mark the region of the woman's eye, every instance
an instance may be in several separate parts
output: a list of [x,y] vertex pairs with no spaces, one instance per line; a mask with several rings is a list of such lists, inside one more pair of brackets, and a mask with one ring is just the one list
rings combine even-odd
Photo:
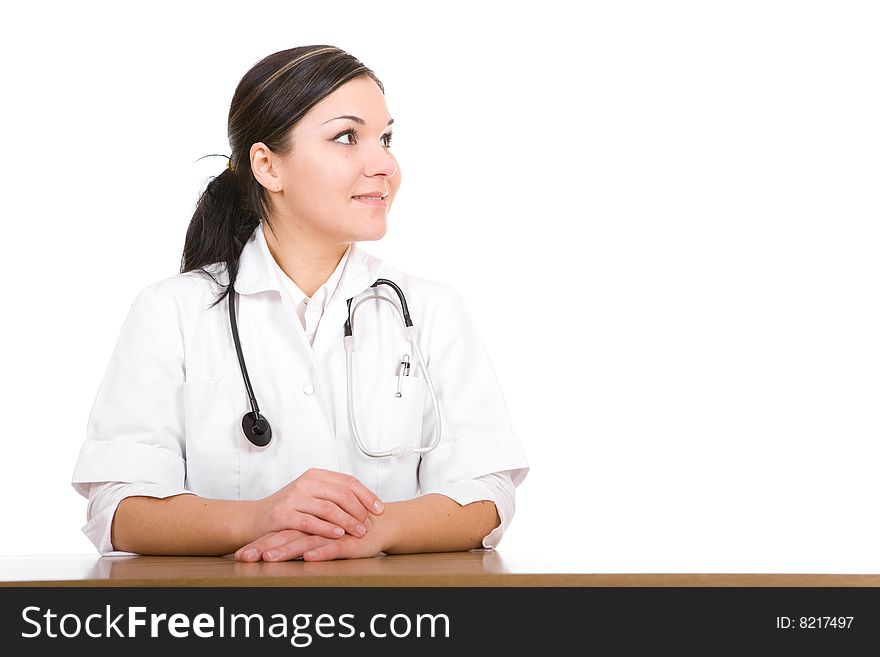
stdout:
[[[357,133],[352,129],[348,129],[334,138],[334,141],[338,143],[342,143],[346,145],[353,145],[357,144]],[[385,133],[381,138],[386,148],[391,148],[392,133]],[[351,138],[346,142],[340,142],[340,140],[344,138]]]
[[352,140],[348,142],[348,145],[352,145],[357,143],[356,139],[356,135],[353,130],[349,129],[337,136],[334,140],[335,142],[344,137],[351,137]]

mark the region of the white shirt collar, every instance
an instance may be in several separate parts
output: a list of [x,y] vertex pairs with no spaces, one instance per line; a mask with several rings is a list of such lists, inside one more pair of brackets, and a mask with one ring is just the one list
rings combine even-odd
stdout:
[[337,290],[341,275],[345,268],[346,262],[351,251],[351,244],[350,244],[331,275],[324,284],[316,290],[310,299],[300,288],[284,271],[273,257],[267,245],[264,251],[264,255],[270,263],[270,267],[274,270],[283,288],[288,294],[296,307],[308,300],[309,305],[315,303],[322,309]]
[[[300,303],[306,297],[280,268],[273,258],[266,242],[261,223],[255,229],[243,248],[239,262],[239,267],[234,287],[239,294],[251,294],[271,290],[277,291],[281,294],[296,292]],[[352,243],[328,281],[320,289],[326,289],[325,306],[338,298],[349,299],[369,288],[380,275],[383,264],[381,260],[360,249],[357,243]],[[290,283],[288,287],[283,279]]]

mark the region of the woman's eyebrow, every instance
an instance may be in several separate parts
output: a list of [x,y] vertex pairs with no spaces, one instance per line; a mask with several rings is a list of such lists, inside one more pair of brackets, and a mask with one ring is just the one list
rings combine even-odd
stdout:
[[[334,120],[345,119],[351,120],[361,125],[365,125],[365,121],[361,118],[356,116],[350,115],[345,115],[337,117],[325,121],[322,125]],[[392,117],[386,125],[386,126],[393,124],[394,120]]]

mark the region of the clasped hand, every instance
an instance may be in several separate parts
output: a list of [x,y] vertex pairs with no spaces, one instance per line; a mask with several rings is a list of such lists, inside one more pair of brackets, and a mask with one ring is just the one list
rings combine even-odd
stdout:
[[245,545],[235,553],[235,559],[241,561],[281,561],[301,558],[311,561],[374,556],[382,551],[381,532],[373,531],[373,519],[384,513],[384,506],[377,496],[353,476],[331,471],[313,468],[275,493],[261,500],[258,505],[253,534],[262,534],[259,538]]

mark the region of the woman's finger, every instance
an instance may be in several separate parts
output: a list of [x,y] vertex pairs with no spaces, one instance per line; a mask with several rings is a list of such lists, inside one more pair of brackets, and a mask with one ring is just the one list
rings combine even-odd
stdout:
[[303,559],[307,561],[321,561],[332,560],[344,557],[344,541],[335,541],[321,545],[306,548],[303,552]]
[[[345,528],[327,521],[307,512],[292,508],[283,508],[276,513],[276,522],[275,531],[296,530],[305,534],[322,536],[328,538],[339,538],[345,534]],[[315,505],[311,503],[303,505],[315,509]]]
[[318,469],[314,469],[315,477],[320,480],[339,486],[346,490],[350,490],[356,497],[365,510],[374,514],[381,514],[384,510],[384,505],[375,493],[374,493],[355,477],[342,473]]
[[356,521],[362,524],[369,516],[369,509],[365,507],[361,501],[350,486],[322,481],[315,481],[314,486],[313,493],[315,497],[332,502],[349,515],[356,519]]
[[[263,549],[267,549],[267,546],[276,544],[276,542],[287,542],[294,538],[290,535],[294,530],[288,531],[280,531],[270,532],[251,542],[243,546],[236,551],[234,555],[235,560],[240,561],[254,561],[258,560]],[[288,534],[283,538],[276,538],[283,534]]]
[[[357,516],[348,513],[335,502],[327,499],[335,494],[338,501],[344,494],[341,488],[327,484],[321,483],[322,490],[317,491],[317,495],[301,504],[301,511],[309,514],[343,528],[348,534],[358,537],[362,537],[369,528],[368,523],[369,515],[362,507],[353,494],[349,493],[359,512]],[[340,538],[337,534],[334,538]]]
[[298,558],[302,556],[304,552],[318,548],[329,542],[334,541],[318,536],[305,536],[261,552],[261,558],[265,561],[284,561]]
[[256,551],[256,558],[262,552],[284,545],[300,538],[306,537],[309,535],[293,530],[284,530],[286,531],[273,532],[264,536],[257,540],[241,548],[238,552],[242,554],[248,550],[252,550]]

